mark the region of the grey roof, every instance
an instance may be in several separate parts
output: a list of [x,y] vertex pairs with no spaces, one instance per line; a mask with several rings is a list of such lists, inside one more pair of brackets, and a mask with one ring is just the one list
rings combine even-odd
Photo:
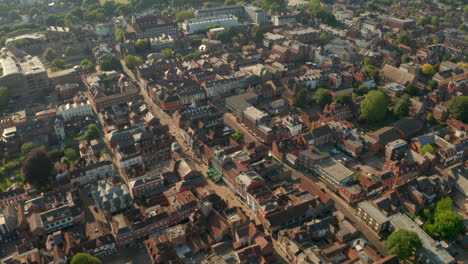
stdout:
[[367,214],[377,222],[380,224],[382,224],[388,221],[388,218],[378,209],[374,206],[368,201],[364,201],[359,203],[358,202],[358,207],[365,211]]
[[417,233],[422,243],[422,247],[421,251],[424,255],[431,263],[438,264],[448,264],[455,263],[455,259],[444,249],[425,232],[413,221],[405,214],[397,213],[389,218],[392,225],[396,230],[403,229],[409,230]]

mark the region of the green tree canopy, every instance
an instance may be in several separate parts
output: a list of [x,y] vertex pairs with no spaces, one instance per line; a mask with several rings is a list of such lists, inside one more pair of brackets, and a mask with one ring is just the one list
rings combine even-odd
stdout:
[[366,95],[364,100],[361,103],[361,110],[363,118],[368,121],[373,122],[377,122],[383,120],[385,117],[388,106],[388,102],[386,97],[384,93],[378,90],[372,90]]
[[100,130],[96,125],[92,124],[90,125],[89,125],[87,130],[85,134],[85,138],[88,140],[98,139],[101,135],[101,131]]
[[4,86],[0,86],[0,106],[3,106],[7,104],[9,99],[9,91],[8,87]]
[[135,42],[135,46],[137,51],[140,52],[146,51],[151,49],[151,43],[148,41],[144,39],[140,39]]
[[225,0],[224,3],[227,7],[228,6],[236,5],[236,0]]
[[34,149],[34,144],[31,142],[28,142],[24,143],[21,147],[21,153],[22,155],[26,155],[31,152],[32,149]]
[[56,52],[55,50],[51,48],[47,48],[44,52],[43,54],[43,58],[48,61],[51,62],[52,60],[56,58]]
[[427,214],[425,210],[425,215],[429,215],[429,221],[424,225],[424,229],[432,236],[440,237],[445,238],[451,240],[455,239],[457,235],[463,232],[464,228],[463,217],[457,213],[453,209],[453,201],[449,196],[440,200],[437,204],[433,216],[430,210],[428,210]]
[[127,67],[131,70],[133,70],[137,67],[141,65],[144,62],[142,58],[135,56],[131,55],[127,55],[125,58],[125,63]]
[[464,223],[463,225],[464,220],[462,216],[456,212],[452,210],[445,210],[440,212],[435,215],[434,225],[434,232],[444,238],[451,240],[455,239],[457,235],[463,232],[464,228]]
[[65,69],[65,61],[63,60],[58,59],[54,59],[50,64],[51,67],[55,67],[61,70],[61,69]]
[[102,70],[105,71],[120,70],[122,66],[121,65],[120,60],[115,57],[116,56],[110,55],[105,60],[101,62],[101,66],[100,64]]
[[420,92],[419,88],[415,85],[411,83],[407,85],[406,88],[407,93],[412,96],[418,96]]
[[36,148],[30,152],[25,161],[22,170],[28,182],[40,188],[45,186],[49,186],[52,178],[53,166],[51,159],[48,153],[40,148]]
[[421,71],[424,75],[431,76],[435,74],[435,70],[433,66],[430,64],[426,63],[425,65],[424,63],[421,69]]
[[311,18],[315,18],[326,24],[333,26],[337,26],[337,21],[335,17],[332,12],[326,9],[321,5],[319,0],[313,0],[309,1],[309,11]]
[[401,62],[404,63],[409,63],[411,60],[411,56],[407,54],[403,54],[401,58]]
[[428,85],[431,90],[433,90],[437,88],[438,88],[438,81],[434,80],[431,80]]
[[114,33],[116,41],[123,43],[125,40],[125,30],[123,28],[119,27],[118,26],[115,30],[115,33]]
[[415,255],[416,251],[422,247],[422,244],[419,237],[416,232],[410,231],[405,229],[401,229],[392,233],[384,243],[386,249],[392,254],[396,254],[401,260],[405,260]]
[[68,46],[65,50],[64,55],[68,57],[71,56],[75,55],[76,53],[76,49],[74,47],[70,46]]
[[239,143],[243,142],[244,138],[244,133],[239,129],[238,129],[230,136],[238,143]]
[[192,11],[188,10],[181,10],[183,11],[179,11],[176,15],[176,22],[182,22],[188,19],[190,19],[194,17],[194,15]]
[[320,88],[316,91],[315,96],[316,103],[322,107],[323,107],[326,105],[331,103],[333,99],[333,97],[329,89]]
[[448,107],[452,116],[457,119],[465,123],[468,123],[468,96],[457,96],[450,100]]
[[83,59],[80,64],[83,68],[88,69],[90,69],[94,67],[93,61],[92,63],[89,59]]
[[74,255],[70,262],[70,264],[103,264],[103,262],[99,259],[91,255],[84,253],[79,253],[75,255]]
[[328,43],[329,39],[328,40],[328,35],[326,33],[322,33],[321,35],[320,33],[319,40],[320,45],[324,46],[325,45]]
[[174,51],[173,50],[169,48],[166,48],[161,50],[161,54],[167,59],[169,59],[173,58],[174,54]]
[[73,161],[77,160],[81,157],[80,156],[77,150],[73,148],[67,148],[66,150],[65,148],[64,154],[67,159],[68,157],[68,160]]
[[423,26],[429,24],[431,22],[429,18],[425,17],[421,17],[421,19],[420,17],[416,24],[418,26]]
[[352,97],[351,96],[347,94],[345,94],[338,96],[338,97],[336,101],[341,104],[351,105],[350,106],[354,103],[353,102]]
[[407,116],[408,116],[409,112],[410,101],[410,97],[408,96],[403,96],[403,97],[399,99],[394,108],[393,111],[396,117],[403,118]]
[[429,144],[425,144],[422,148],[421,146],[420,153],[423,155],[427,153],[428,152],[434,155],[436,151],[433,146]]
[[305,106],[308,102],[308,94],[305,88],[302,88],[302,89],[298,91],[295,97],[295,105],[299,107]]

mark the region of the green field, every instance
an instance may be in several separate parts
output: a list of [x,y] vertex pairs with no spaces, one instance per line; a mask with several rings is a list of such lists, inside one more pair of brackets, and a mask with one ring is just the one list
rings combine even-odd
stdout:
[[107,1],[113,1],[117,3],[125,4],[129,4],[130,2],[130,0],[99,0],[99,1],[101,5],[103,4]]

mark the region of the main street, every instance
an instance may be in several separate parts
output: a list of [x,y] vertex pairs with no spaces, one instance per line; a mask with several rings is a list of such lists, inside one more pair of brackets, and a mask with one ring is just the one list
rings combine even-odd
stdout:
[[[384,254],[386,252],[381,241],[377,234],[360,219],[355,214],[355,210],[345,201],[333,192],[326,188],[324,184],[311,175],[307,176],[291,167],[285,164],[285,166],[293,172],[293,176],[298,177],[309,177],[322,187],[335,203],[335,207],[351,220],[369,241],[376,246],[378,250]],[[183,153],[191,154],[190,157],[195,160],[192,163],[197,170],[205,174],[208,170],[208,166],[199,160],[188,147],[182,138],[177,127],[175,125],[172,118],[158,106],[148,94],[146,90],[140,84],[132,72],[124,66],[126,72],[135,82],[139,84],[141,92],[146,102],[150,107],[151,111],[156,117],[160,119],[161,124],[168,126],[171,133],[182,148]],[[252,212],[245,202],[243,201],[226,186],[222,184],[216,184],[207,178],[208,189],[212,190],[224,200],[225,200],[230,207],[234,206],[242,208],[249,218],[259,223],[258,219]],[[254,135],[243,126],[239,124],[234,116],[230,113],[226,113],[224,123],[234,129],[240,129],[244,134],[246,142],[259,141]],[[275,246],[275,250],[282,255],[283,252]]]
[[[253,213],[249,206],[224,184],[216,184],[207,177],[206,173],[209,169],[207,165],[199,160],[188,147],[186,143],[178,132],[179,130],[175,125],[172,118],[158,106],[148,94],[145,88],[142,87],[134,75],[129,69],[125,67],[123,60],[122,62],[123,68],[128,75],[140,86],[140,90],[146,102],[150,107],[152,114],[160,120],[161,124],[169,126],[169,130],[181,147],[183,153],[191,154],[188,158],[190,162],[195,168],[197,170],[204,174],[207,184],[207,189],[212,190],[227,203],[228,207],[238,207],[242,209],[250,219],[255,221],[258,224],[260,224],[258,217]],[[273,242],[274,248],[279,259],[282,263],[286,263],[285,260],[284,253],[277,247],[277,243]],[[236,121],[234,124],[235,117],[230,114],[226,114],[228,120],[230,120],[229,124],[233,124],[232,128],[237,129],[241,129],[241,127]],[[254,141],[257,139],[248,133],[245,139]]]
[[[355,224],[357,229],[361,231],[366,238],[373,244],[374,244],[381,253],[386,254],[386,251],[384,247],[380,237],[364,222],[358,217],[356,215],[355,209],[348,204],[345,200],[335,193],[327,188],[325,184],[316,177],[311,174],[307,175],[284,163],[284,166],[291,170],[293,177],[308,178],[310,179],[320,186],[330,197],[334,201],[336,209],[340,211],[349,219]],[[244,133],[245,137],[249,142],[257,140],[255,136],[248,130],[243,126],[239,124],[234,116],[229,113],[225,113],[225,124],[231,127],[236,129],[240,129]]]

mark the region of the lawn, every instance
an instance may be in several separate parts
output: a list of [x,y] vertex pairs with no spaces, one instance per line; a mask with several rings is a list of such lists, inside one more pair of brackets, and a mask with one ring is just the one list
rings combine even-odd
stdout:
[[113,1],[117,3],[124,4],[129,4],[130,2],[130,0],[99,0],[100,4],[102,5],[107,1]]

